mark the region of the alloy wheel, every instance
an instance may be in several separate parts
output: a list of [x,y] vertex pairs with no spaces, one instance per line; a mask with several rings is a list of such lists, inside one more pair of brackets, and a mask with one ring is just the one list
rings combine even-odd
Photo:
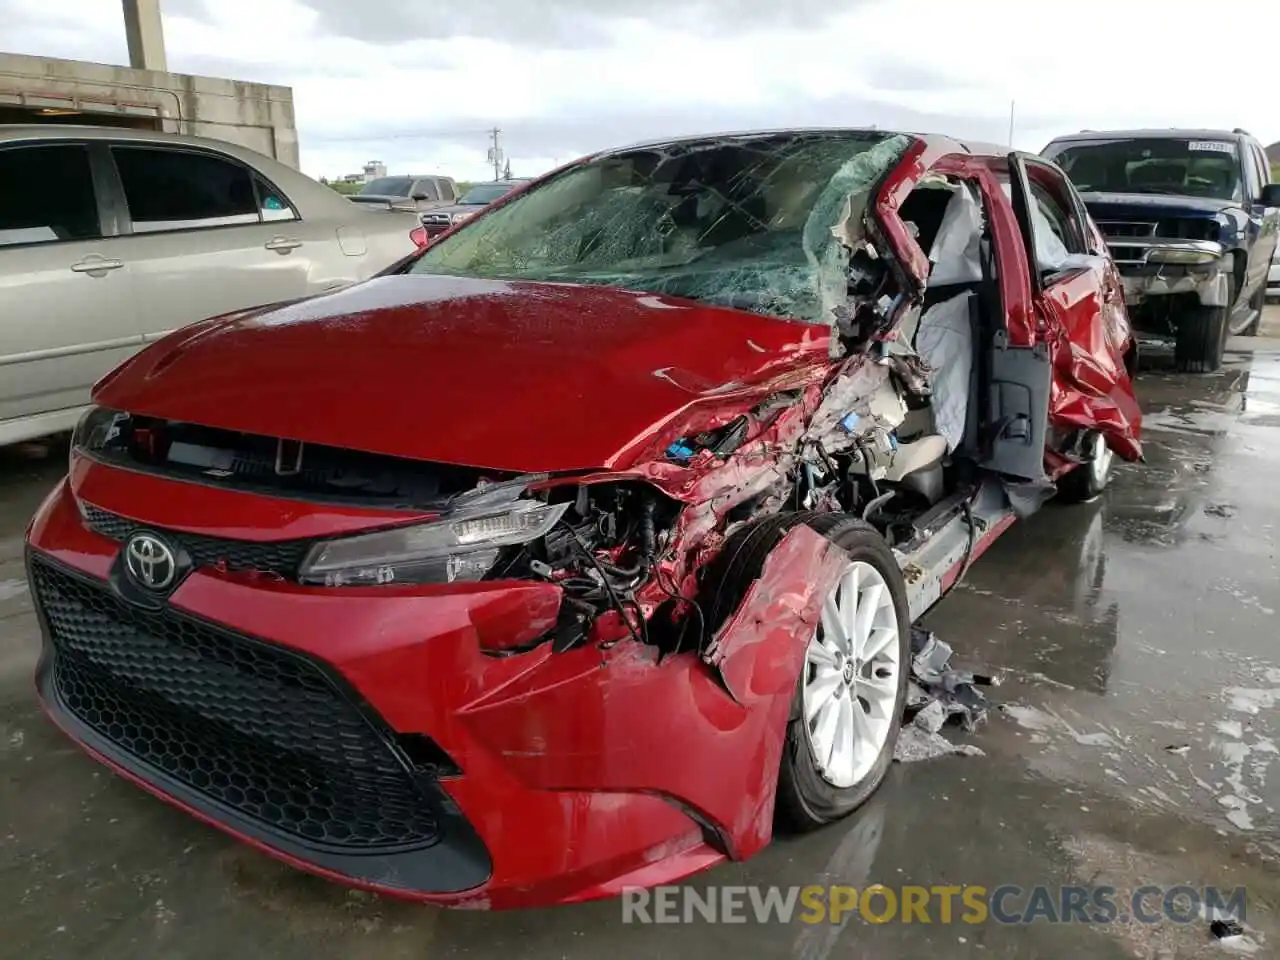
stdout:
[[853,787],[866,777],[878,759],[893,726],[902,669],[897,615],[892,595],[884,578],[871,564],[853,560],[825,600],[820,624],[808,644],[802,698],[810,748],[816,769],[826,781],[839,788]]

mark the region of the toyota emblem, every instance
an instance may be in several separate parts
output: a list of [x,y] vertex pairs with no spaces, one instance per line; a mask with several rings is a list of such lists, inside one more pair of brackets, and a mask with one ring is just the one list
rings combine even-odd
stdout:
[[156,536],[148,533],[136,533],[128,541],[125,548],[125,564],[131,578],[140,585],[153,591],[163,591],[173,584],[177,573],[177,560],[171,548]]

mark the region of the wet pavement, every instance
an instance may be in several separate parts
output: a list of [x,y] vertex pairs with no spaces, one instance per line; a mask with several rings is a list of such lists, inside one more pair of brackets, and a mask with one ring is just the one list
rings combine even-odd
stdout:
[[[392,902],[295,873],[152,799],[85,758],[39,715],[30,686],[38,642],[20,558],[24,523],[61,471],[65,450],[0,448],[0,900],[5,904],[0,958],[380,958],[494,957],[561,958],[704,957],[721,948],[746,956],[825,958],[1172,958],[1280,955],[1280,590],[1276,545],[1280,522],[1280,339],[1233,340],[1228,367],[1212,377],[1144,372],[1139,389],[1148,418],[1147,465],[1123,465],[1106,495],[1090,505],[1050,507],[1009,531],[927,619],[966,665],[1003,672],[1005,682],[991,692],[1005,705],[971,740],[988,753],[895,766],[881,792],[853,819],[801,838],[781,838],[749,863],[725,865],[691,880],[690,886],[757,884],[1064,885],[1246,887],[1250,934],[1232,953],[1209,937],[1207,924],[1017,924],[869,923],[624,925],[619,901],[520,913],[450,912]],[[1280,334],[1280,314],[1263,331]]]

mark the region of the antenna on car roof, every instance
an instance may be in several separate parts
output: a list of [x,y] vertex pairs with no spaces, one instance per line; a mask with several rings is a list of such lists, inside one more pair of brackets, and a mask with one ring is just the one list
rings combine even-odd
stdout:
[[1252,136],[1247,130],[1238,127],[1233,130],[1233,134],[1248,136]]

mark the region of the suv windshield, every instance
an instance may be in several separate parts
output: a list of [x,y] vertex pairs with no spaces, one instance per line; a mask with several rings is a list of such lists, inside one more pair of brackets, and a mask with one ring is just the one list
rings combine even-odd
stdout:
[[1240,164],[1237,144],[1231,140],[1175,138],[1138,138],[1132,139],[1065,141],[1050,144],[1043,154],[1059,165],[1081,192],[1095,192],[1171,194],[1237,201],[1241,198]]
[[359,192],[364,195],[408,197],[413,181],[411,177],[386,177],[373,180],[367,184]]
[[485,205],[499,198],[514,189],[516,185],[504,183],[486,183],[474,186],[464,194],[458,203],[462,205]]
[[848,223],[856,236],[871,188],[899,160],[911,139],[868,131],[771,134],[677,142],[602,155],[569,168],[499,208],[487,211],[425,250],[407,271],[500,279],[575,282],[670,294],[808,322],[831,323],[831,310],[846,300],[848,249],[836,239],[835,228]]

